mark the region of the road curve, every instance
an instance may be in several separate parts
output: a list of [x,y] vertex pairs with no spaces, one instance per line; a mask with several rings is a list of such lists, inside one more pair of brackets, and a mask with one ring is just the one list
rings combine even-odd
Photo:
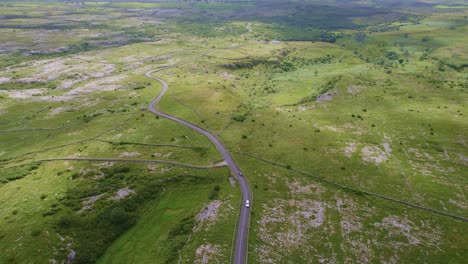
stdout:
[[214,144],[216,148],[223,157],[233,176],[237,179],[240,184],[242,195],[242,201],[241,205],[237,231],[234,258],[234,264],[241,264],[246,263],[247,255],[248,232],[250,217],[250,209],[245,206],[247,200],[252,201],[250,189],[247,181],[237,164],[221,141],[214,135],[202,128],[196,125],[158,110],[155,107],[167,91],[168,89],[168,84],[162,79],[152,76],[152,73],[177,66],[192,61],[192,60],[207,54],[212,51],[211,50],[178,65],[164,67],[146,72],[145,76],[161,83],[163,87],[158,96],[152,100],[149,106],[149,111],[158,116],[165,118],[183,125],[205,136]]

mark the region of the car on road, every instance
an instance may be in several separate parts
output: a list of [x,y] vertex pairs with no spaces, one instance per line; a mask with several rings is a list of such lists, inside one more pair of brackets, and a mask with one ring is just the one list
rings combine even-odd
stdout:
[[244,176],[242,172],[239,172],[239,176],[243,177]]
[[250,201],[248,200],[246,200],[246,203],[245,205],[248,209],[250,206]]

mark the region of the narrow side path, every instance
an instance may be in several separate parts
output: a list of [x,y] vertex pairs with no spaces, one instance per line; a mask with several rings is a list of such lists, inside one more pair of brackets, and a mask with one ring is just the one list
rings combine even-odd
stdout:
[[105,161],[114,162],[123,162],[146,163],[158,163],[190,168],[197,169],[206,169],[223,167],[227,165],[224,161],[211,165],[197,165],[181,163],[169,161],[161,160],[134,159],[128,159],[106,158],[71,158],[64,157],[66,158],[53,158],[38,160],[42,162],[47,161],[64,161],[62,160],[69,161],[92,161],[107,162]]

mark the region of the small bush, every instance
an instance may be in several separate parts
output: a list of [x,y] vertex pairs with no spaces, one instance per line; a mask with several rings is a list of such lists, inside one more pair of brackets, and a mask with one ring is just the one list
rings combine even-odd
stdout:
[[74,173],[71,175],[71,179],[75,179],[79,177],[79,173]]
[[238,115],[234,115],[230,118],[233,120],[239,122],[244,122],[246,118],[246,115],[244,114],[240,114]]
[[40,235],[42,233],[41,230],[35,229],[36,230],[32,230],[31,235],[31,236],[36,237]]
[[211,200],[215,200],[219,198],[220,185],[219,187],[219,185],[215,185],[209,196],[210,201]]

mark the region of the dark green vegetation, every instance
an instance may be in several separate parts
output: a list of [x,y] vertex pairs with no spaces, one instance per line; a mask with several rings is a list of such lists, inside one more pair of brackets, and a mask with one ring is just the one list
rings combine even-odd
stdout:
[[6,182],[17,180],[22,178],[26,176],[36,169],[40,166],[40,163],[30,163],[30,164],[14,166],[15,167],[6,168],[2,170],[2,174],[0,176],[0,183],[8,183]]
[[[91,178],[103,174],[103,177],[96,181],[96,186],[91,186],[85,181],[80,183],[72,189],[68,190],[60,203],[69,212],[59,218],[57,225],[57,231],[73,238],[74,250],[81,253],[76,257],[76,263],[94,263],[105,251],[114,240],[135,224],[149,204],[154,205],[168,189],[175,191],[182,186],[197,186],[210,184],[216,179],[189,175],[179,175],[162,180],[145,174],[145,172],[137,169],[132,171],[130,167],[102,168],[101,171],[88,171],[81,177],[71,175],[76,180]],[[173,249],[168,261],[172,261],[177,256],[177,251],[186,240],[183,235],[192,230],[196,220],[192,217],[183,219],[181,223],[168,233],[169,243],[175,243],[169,247]],[[88,199],[88,205],[92,204],[93,208],[92,212],[80,213],[83,208],[83,199]],[[125,187],[131,188],[130,196],[126,198],[118,196],[118,189],[126,191]],[[114,202],[106,201],[104,194],[117,192],[117,196],[110,198],[118,201]],[[56,211],[58,206],[53,204],[51,210]],[[102,202],[93,202],[98,199]],[[78,213],[80,217],[74,215]]]
[[467,5],[462,1],[294,1],[266,0],[262,1],[168,2],[0,2],[0,253],[0,263],[32,263],[63,262],[71,252],[76,252],[75,263],[229,263],[240,198],[238,187],[231,185],[227,168],[199,170],[151,163],[60,161],[47,162],[40,160],[59,157],[163,160],[204,166],[220,162],[220,156],[205,137],[144,110],[161,86],[143,74],[150,69],[181,62],[213,49],[211,53],[192,62],[154,74],[168,82],[170,87],[159,108],[214,132],[229,148],[251,184],[253,194],[248,263],[464,263],[466,256],[468,225],[464,221],[390,201],[394,199],[468,219],[466,196],[467,136]]

